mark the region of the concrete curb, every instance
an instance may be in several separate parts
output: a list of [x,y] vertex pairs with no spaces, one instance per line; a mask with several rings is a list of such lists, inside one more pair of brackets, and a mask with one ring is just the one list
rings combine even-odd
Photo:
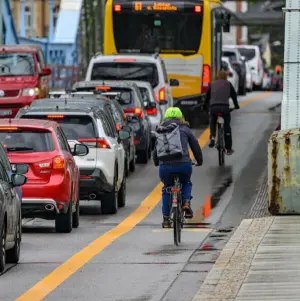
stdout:
[[243,220],[221,253],[215,264],[203,283],[199,291],[191,301],[234,301],[246,277],[251,265],[252,260],[261,241],[274,221],[275,217],[263,217],[265,218],[251,219],[247,219]]

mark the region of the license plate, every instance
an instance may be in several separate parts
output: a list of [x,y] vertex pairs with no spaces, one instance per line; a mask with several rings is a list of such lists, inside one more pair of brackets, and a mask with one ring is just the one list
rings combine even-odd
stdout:
[[0,116],[7,116],[12,115],[12,110],[0,110]]
[[184,100],[180,102],[182,106],[183,105],[195,105],[199,102],[195,101],[189,100],[191,101],[187,100]]

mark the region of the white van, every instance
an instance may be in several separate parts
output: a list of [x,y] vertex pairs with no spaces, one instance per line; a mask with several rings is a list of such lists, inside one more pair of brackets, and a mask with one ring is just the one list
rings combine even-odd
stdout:
[[175,80],[171,80],[169,83],[165,66],[163,59],[157,54],[150,55],[144,54],[129,54],[107,55],[96,54],[90,61],[85,80],[88,81],[99,80],[140,81],[149,82],[153,89],[155,98],[161,108],[163,116],[168,107],[173,106],[173,100],[171,92],[171,85],[178,86],[179,82]]
[[255,88],[260,90],[262,89],[263,79],[263,72],[264,72],[263,68],[263,64],[261,56],[259,47],[255,45],[237,45],[238,49],[240,53],[248,62],[250,66],[253,76],[253,84]]

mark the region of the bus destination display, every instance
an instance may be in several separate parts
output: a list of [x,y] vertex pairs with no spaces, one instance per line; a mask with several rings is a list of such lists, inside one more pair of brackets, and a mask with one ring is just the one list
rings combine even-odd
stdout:
[[146,2],[136,1],[138,2],[133,2],[133,11],[137,12],[144,11],[154,11],[152,12],[159,11],[171,11],[175,12],[183,8],[184,7],[178,7],[177,5],[169,3],[170,2]]

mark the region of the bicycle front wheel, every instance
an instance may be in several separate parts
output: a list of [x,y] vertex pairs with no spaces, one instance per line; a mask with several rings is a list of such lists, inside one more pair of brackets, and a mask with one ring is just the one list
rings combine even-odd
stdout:
[[180,215],[179,208],[177,207],[174,208],[173,217],[173,221],[174,243],[177,247],[180,242],[181,223],[179,222],[180,220]]
[[219,165],[220,166],[224,165],[225,161],[225,152],[224,148],[219,147],[218,151]]

